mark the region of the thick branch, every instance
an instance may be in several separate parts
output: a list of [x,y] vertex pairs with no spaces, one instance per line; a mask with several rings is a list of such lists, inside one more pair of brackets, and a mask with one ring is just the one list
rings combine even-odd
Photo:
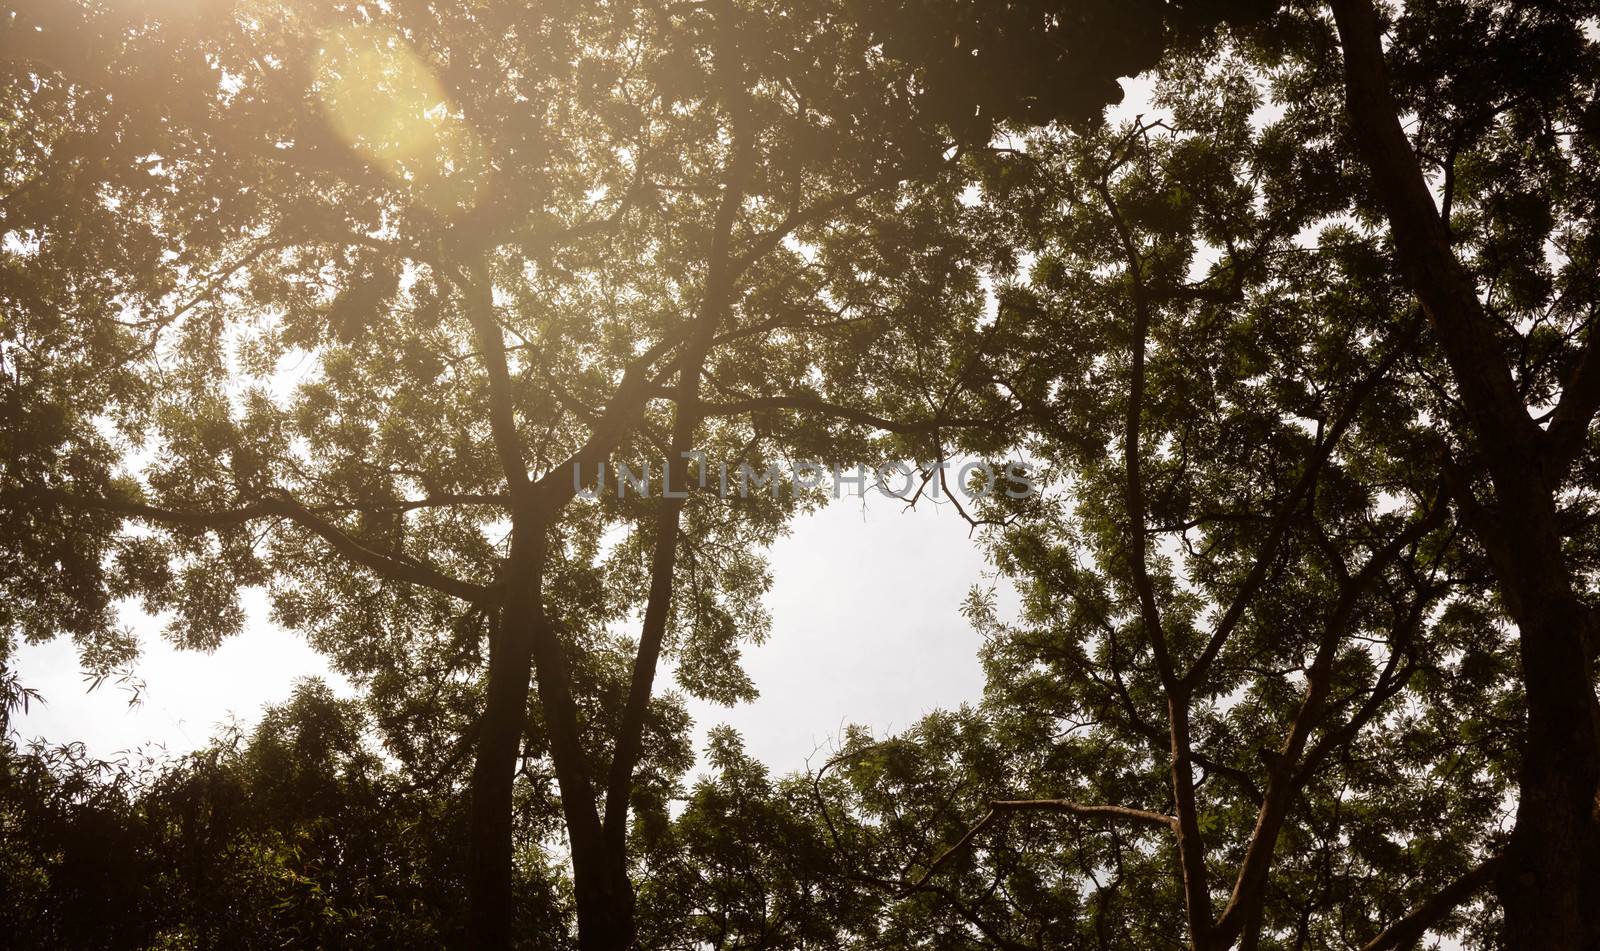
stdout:
[[[1416,156],[1397,117],[1400,112],[1389,87],[1376,10],[1370,0],[1332,0],[1344,58],[1348,110],[1352,125],[1393,232],[1398,259],[1435,328],[1470,417],[1491,458],[1536,458],[1543,433],[1529,417],[1472,280],[1452,251],[1449,233],[1435,205]],[[1524,470],[1509,474],[1521,479]]]
[[1344,584],[1326,624],[1317,653],[1307,672],[1305,694],[1285,740],[1273,758],[1266,793],[1229,901],[1214,928],[1212,937],[1221,947],[1231,944],[1247,927],[1253,930],[1259,921],[1277,843],[1295,794],[1311,774],[1295,769],[1314,730],[1323,722],[1336,654],[1363,595],[1401,554],[1442,522],[1447,509],[1441,497],[1419,518],[1370,557],[1356,576]]
[[688,486],[688,454],[692,452],[700,418],[696,411],[702,371],[712,341],[731,310],[736,279],[731,252],[734,228],[744,201],[753,158],[754,132],[745,111],[743,70],[727,23],[723,23],[716,57],[727,99],[732,143],[722,193],[712,227],[701,311],[680,360],[675,395],[677,405],[669,456],[664,460],[664,497],[660,500],[650,582],[639,643],[606,790],[604,830],[608,852],[618,875],[625,875],[627,821],[634,770],[642,751],[644,725],[671,608],[683,495],[665,495],[673,471],[681,473],[675,493],[686,493]]
[[1143,625],[1149,638],[1163,685],[1172,694],[1178,687],[1148,569],[1147,554],[1146,507],[1142,474],[1141,446],[1142,416],[1145,397],[1145,373],[1147,340],[1151,318],[1151,302],[1144,282],[1141,258],[1130,229],[1123,219],[1107,184],[1102,180],[1095,185],[1111,218],[1123,247],[1134,309],[1130,379],[1124,431],[1125,506],[1127,510],[1127,558],[1138,598]]
[[1456,908],[1493,881],[1502,863],[1502,857],[1496,855],[1457,879],[1363,946],[1362,951],[1397,951],[1415,946],[1430,928],[1438,924]]
[[466,300],[466,307],[484,363],[489,382],[489,404],[491,431],[512,498],[519,504],[525,503],[530,486],[522,443],[517,431],[514,400],[507,362],[504,338],[494,311],[492,284],[487,268],[481,261],[473,263],[466,275],[454,274]]
[[1187,688],[1178,678],[1162,626],[1162,620],[1148,568],[1148,533],[1140,448],[1146,380],[1145,375],[1147,340],[1153,309],[1144,279],[1141,256],[1131,230],[1121,214],[1104,177],[1094,185],[1106,207],[1123,248],[1134,308],[1132,359],[1124,432],[1125,503],[1127,511],[1127,561],[1139,602],[1141,617],[1167,698],[1170,739],[1170,774],[1176,811],[1177,844],[1193,944],[1199,949],[1208,945],[1207,931],[1212,925],[1212,908],[1207,879],[1204,842],[1199,826],[1193,771]]
[[1561,399],[1552,416],[1546,434],[1552,470],[1565,472],[1584,445],[1590,425],[1600,407],[1600,328],[1591,327],[1580,360],[1563,389]]
[[585,441],[578,449],[535,481],[529,494],[530,508],[549,517],[574,498],[580,490],[578,480],[581,474],[594,472],[626,437],[640,417],[649,401],[651,392],[649,371],[658,355],[653,353],[639,358],[627,368],[615,392]]

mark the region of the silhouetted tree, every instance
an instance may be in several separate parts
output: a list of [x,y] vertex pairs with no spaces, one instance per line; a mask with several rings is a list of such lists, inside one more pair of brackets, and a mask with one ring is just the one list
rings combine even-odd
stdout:
[[[685,454],[742,447],[746,459],[830,445],[853,457],[873,430],[927,432],[936,414],[900,411],[918,381],[873,372],[917,361],[919,316],[904,306],[949,278],[934,232],[957,205],[948,142],[913,109],[903,76],[828,2],[775,10],[733,2],[635,7],[511,4],[272,7],[205,18],[50,3],[17,10],[5,47],[21,177],[38,197],[7,229],[10,265],[74,302],[65,313],[50,296],[20,298],[8,329],[6,397],[22,434],[5,485],[6,510],[30,533],[6,582],[46,610],[13,628],[29,639],[73,629],[90,648],[126,660],[131,649],[111,636],[110,602],[129,595],[176,615],[169,633],[186,646],[211,647],[241,626],[240,588],[270,586],[277,619],[305,632],[349,673],[405,697],[402,670],[427,658],[427,690],[462,690],[455,672],[485,670],[457,736],[473,747],[471,917],[479,947],[510,941],[514,778],[525,753],[548,758],[559,787],[583,947],[625,947],[633,931],[625,836],[634,799],[661,795],[649,775],[677,749],[658,743],[651,697],[661,655],[676,657],[680,682],[706,696],[732,700],[750,689],[733,663],[740,638],[760,637],[765,574],[752,550],[771,538],[795,499],[766,497],[729,507],[671,497],[581,499],[581,481],[612,462],[653,460],[658,488],[704,481]],[[110,212],[135,222],[138,257],[61,248]],[[834,405],[825,389],[861,389],[891,414]],[[76,169],[79,141],[99,136],[119,144]],[[537,684],[536,746],[526,750],[529,673]],[[68,33],[82,30],[102,44],[85,68]],[[42,583],[54,571],[79,595],[66,607]],[[637,612],[640,629],[626,648],[615,627]],[[174,62],[190,67],[176,90],[160,78]],[[613,526],[632,531],[620,546],[602,545]],[[94,617],[64,626],[66,609]]]

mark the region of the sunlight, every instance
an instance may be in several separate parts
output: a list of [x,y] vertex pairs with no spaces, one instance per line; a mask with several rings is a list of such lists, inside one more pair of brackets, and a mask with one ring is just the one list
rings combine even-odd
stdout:
[[316,68],[317,84],[327,120],[336,133],[359,154],[397,180],[410,186],[416,200],[437,213],[461,212],[474,206],[485,183],[486,157],[481,143],[451,102],[446,91],[422,57],[399,38],[365,27],[325,33]]

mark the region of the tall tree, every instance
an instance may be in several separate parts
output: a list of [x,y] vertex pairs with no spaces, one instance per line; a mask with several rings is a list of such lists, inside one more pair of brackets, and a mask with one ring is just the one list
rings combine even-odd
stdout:
[[[48,171],[70,163],[71,134],[34,135],[41,196],[58,190],[94,214],[107,207],[149,227],[148,254],[127,264],[112,256],[53,263],[67,237],[44,197],[6,233],[14,266],[70,283],[89,273],[115,277],[105,287],[71,289],[83,315],[64,326],[48,300],[25,301],[8,327],[11,402],[29,417],[46,415],[37,397],[59,373],[45,348],[73,347],[141,387],[79,404],[58,442],[96,447],[92,471],[49,460],[8,471],[5,504],[31,522],[58,526],[98,564],[118,550],[123,574],[76,578],[102,608],[131,593],[176,616],[170,633],[189,646],[209,647],[241,626],[240,587],[270,584],[277,618],[306,632],[350,673],[401,698],[417,694],[396,682],[417,645],[442,683],[484,665],[477,710],[454,751],[471,750],[472,919],[478,947],[511,941],[512,807],[522,754],[547,755],[559,788],[583,948],[627,947],[634,933],[626,832],[640,774],[674,749],[648,730],[673,718],[651,709],[658,664],[669,653],[690,690],[727,700],[750,690],[735,664],[738,639],[761,635],[763,571],[751,551],[777,531],[794,495],[713,504],[708,493],[629,499],[614,480],[593,500],[582,489],[608,463],[653,463],[656,492],[706,484],[687,451],[724,450],[736,461],[831,447],[840,461],[863,454],[873,433],[927,433],[952,403],[949,391],[927,399],[914,375],[876,376],[926,355],[918,326],[945,318],[906,309],[951,278],[935,234],[959,205],[944,167],[952,148],[915,110],[907,76],[825,1],[776,11],[722,2],[619,8],[595,4],[262,8],[178,30],[175,17],[43,4],[12,18],[13,109],[28,122],[121,139],[145,172],[133,183]],[[171,43],[199,67],[188,115],[117,84],[159,70]],[[105,38],[107,59],[85,74],[53,54],[83,25]],[[131,118],[66,109],[60,101],[118,104],[127,97],[162,135],[139,141]],[[31,586],[39,576],[22,563],[7,583]],[[637,639],[618,629],[637,614]],[[844,408],[829,392],[860,396]]]
[[[1574,528],[1585,523],[1589,433],[1597,404],[1592,357],[1595,62],[1594,6],[1586,3],[1498,6],[1471,2],[1408,4],[1399,10],[1362,0],[1329,3],[1161,3],[1095,19],[1061,3],[1012,4],[997,36],[976,25],[975,11],[958,1],[935,4],[945,15],[923,19],[936,36],[901,46],[933,76],[986,57],[930,56],[927,52],[968,36],[1022,61],[1012,75],[1029,78],[1072,60],[1097,69],[1084,87],[1102,100],[1116,100],[1106,81],[1164,57],[1213,59],[1230,41],[1240,43],[1294,96],[1288,108],[1319,102],[1331,119],[1310,143],[1362,161],[1372,173],[1345,209],[1386,228],[1407,287],[1417,296],[1445,358],[1449,383],[1437,420],[1453,504],[1462,508],[1475,540],[1488,553],[1505,609],[1516,625],[1529,723],[1521,764],[1518,830],[1497,882],[1512,934],[1530,948],[1590,946],[1600,938],[1591,914],[1596,838],[1593,806],[1600,777],[1593,675],[1588,545]],[[977,106],[996,121],[1035,123],[1068,115],[1038,108],[1049,95],[1008,87]],[[1157,38],[1142,57],[1099,57],[1072,39],[1109,22],[1110,31]],[[1030,35],[1068,34],[1043,51],[1029,45]],[[868,9],[905,10],[911,5],[882,0]]]
[[[1006,625],[982,597],[971,606],[986,639],[987,692],[981,709],[933,717],[901,739],[851,742],[835,765],[861,791],[843,799],[856,828],[838,844],[865,852],[864,874],[897,895],[911,935],[964,923],[998,947],[1398,946],[1478,898],[1499,860],[1493,820],[1504,789],[1505,747],[1471,708],[1507,697],[1506,647],[1450,517],[1426,414],[1431,356],[1421,342],[1421,322],[1373,239],[1323,217],[1341,202],[1348,176],[1297,149],[1301,116],[1260,124],[1254,73],[1239,60],[1169,62],[1156,101],[1164,116],[1094,131],[1042,130],[990,153],[977,225],[990,239],[1000,303],[976,375],[993,381],[996,405],[1020,404],[1029,451],[1056,489],[1047,499],[997,499],[974,514],[992,529],[994,559],[1024,592],[1022,622]],[[1425,815],[1448,816],[1447,828],[1417,828]],[[940,910],[929,922],[909,913],[919,902]],[[1387,846],[1398,838],[1414,845],[1407,857]]]
[[[1589,561],[1571,546],[1570,518],[1588,509],[1583,477],[1592,451],[1589,431],[1600,402],[1600,334],[1596,334],[1596,102],[1600,57],[1592,4],[1554,4],[1504,10],[1468,3],[1410,7],[1396,26],[1397,47],[1385,54],[1381,14],[1368,0],[1331,2],[1338,33],[1351,132],[1371,175],[1371,189],[1391,227],[1397,259],[1437,333],[1458,394],[1463,440],[1454,491],[1491,560],[1507,611],[1516,623],[1528,714],[1516,827],[1499,885],[1509,931],[1519,948],[1600,947],[1600,917],[1593,902],[1600,882],[1600,833],[1595,804],[1600,793],[1600,709],[1595,698],[1593,594],[1583,583]],[[1412,109],[1426,120],[1408,137],[1399,117]],[[1424,168],[1441,176],[1437,201]],[[1488,494],[1477,486],[1476,472],[1486,473]]]

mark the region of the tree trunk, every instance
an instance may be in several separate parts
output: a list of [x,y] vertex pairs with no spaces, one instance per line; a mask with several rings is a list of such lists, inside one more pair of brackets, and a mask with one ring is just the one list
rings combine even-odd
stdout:
[[542,597],[542,576],[548,519],[531,519],[526,534],[536,535],[537,551],[529,584],[521,598],[512,593],[507,606],[516,608],[516,619],[526,632],[533,660],[533,671],[549,741],[569,842],[578,915],[579,947],[583,951],[621,951],[631,946],[634,935],[634,893],[627,875],[625,854],[613,855],[607,845],[597,804],[597,791],[589,774],[567,658],[559,633],[545,615]]
[[[530,671],[536,682],[568,835],[581,951],[623,951],[633,945],[635,898],[627,867],[626,836],[633,771],[642,753],[642,734],[670,608],[681,496],[663,498],[649,595],[640,644],[607,784],[604,822],[583,744],[565,649],[543,608],[542,579],[549,531],[562,505],[572,497],[564,465],[556,471],[555,495],[528,480],[516,427],[502,334],[495,320],[488,267],[481,262],[462,280],[491,381],[491,424],[513,499],[513,535],[497,636],[491,639],[489,691],[472,782],[472,935],[474,948],[508,948],[512,929],[512,792],[518,748],[525,720]],[[736,274],[732,254],[733,231],[744,197],[755,132],[745,119],[743,76],[729,6],[719,11],[718,65],[728,94],[731,143],[728,172],[713,227],[702,313],[680,363],[672,453],[663,472],[677,493],[688,489],[688,467],[682,457],[692,446],[698,418],[699,376],[716,331],[729,311]]]
[[1576,595],[1557,524],[1555,494],[1563,476],[1543,432],[1532,420],[1515,386],[1472,279],[1456,257],[1415,155],[1400,126],[1385,69],[1377,18],[1370,0],[1332,0],[1343,51],[1348,109],[1356,138],[1390,222],[1400,265],[1439,336],[1494,488],[1494,505],[1480,537],[1491,557],[1507,608],[1517,626],[1528,713],[1516,827],[1497,881],[1511,947],[1534,949],[1575,949],[1595,946],[1582,897],[1588,855],[1594,851],[1594,809],[1600,774],[1600,721],[1593,689],[1589,648],[1590,614]]
[[473,949],[496,951],[512,946],[514,917],[512,800],[517,760],[527,718],[530,675],[537,675],[568,834],[582,951],[619,951],[630,946],[634,935],[634,896],[623,865],[611,860],[602,835],[593,786],[586,774],[566,660],[559,638],[543,612],[542,581],[547,529],[544,519],[524,515],[514,519],[511,551],[506,570],[506,594],[490,643],[488,693],[482,718],[471,792],[470,938]]
[[634,893],[623,862],[617,861],[602,838],[573,847],[574,883],[578,908],[579,951],[624,951],[632,946],[636,932]]
[[550,528],[575,489],[562,466],[539,485],[529,481],[519,437],[502,334],[494,313],[491,278],[486,260],[455,276],[466,298],[490,382],[492,431],[513,501],[511,546],[503,577],[503,594],[490,643],[488,687],[471,787],[469,933],[474,949],[508,949],[514,937],[513,864],[513,796],[518,753],[527,718],[530,673],[535,678],[568,834],[580,934],[579,947],[585,951],[618,951],[632,944],[634,899],[623,855],[609,855],[583,745],[564,645],[543,611],[543,578]]
[[529,553],[518,532],[508,566],[508,596],[494,620],[489,641],[489,669],[486,701],[481,720],[470,792],[470,834],[469,936],[474,949],[503,949],[511,946],[513,926],[513,793],[516,765],[526,720],[532,650],[528,629],[513,614],[520,590],[528,586]]

